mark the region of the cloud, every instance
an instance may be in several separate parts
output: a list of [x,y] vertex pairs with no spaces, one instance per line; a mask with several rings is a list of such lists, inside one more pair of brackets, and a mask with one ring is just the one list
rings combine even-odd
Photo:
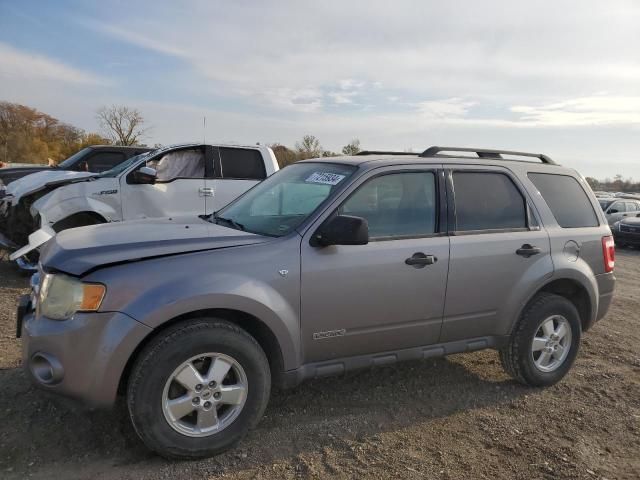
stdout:
[[423,101],[416,104],[415,106],[420,115],[426,119],[440,120],[455,119],[459,119],[467,116],[469,112],[470,107],[475,106],[474,102],[468,101],[458,98],[452,98],[448,99]]
[[616,96],[600,95],[596,96],[581,97],[539,106],[519,105],[512,107],[511,111],[521,115],[518,121],[539,126],[584,126],[640,124],[640,96]]
[[[200,2],[192,5],[189,16],[179,15],[175,7],[161,6],[145,9],[142,21],[136,13],[107,22],[93,23],[92,28],[121,41],[180,59],[201,79],[202,88],[250,102],[265,98],[264,92],[278,92],[272,105],[288,110],[297,103],[298,91],[309,89],[330,92],[324,99],[310,102],[315,113],[336,105],[354,104],[355,92],[370,94],[365,103],[373,108],[388,104],[386,97],[402,94],[402,98],[449,98],[463,96],[474,101],[524,105],[583,95],[604,89],[629,94],[637,89],[640,73],[635,45],[640,41],[640,4],[623,2],[612,5],[594,0],[549,0],[527,5],[491,0],[484,2],[447,2],[401,1],[390,10],[388,2],[371,0],[347,2],[328,1],[315,3],[289,2],[278,6],[235,3],[221,8],[217,2]],[[568,14],[548,16],[549,8]],[[283,98],[288,91],[293,97]]]
[[0,43],[0,77],[8,77],[19,81],[26,79],[43,79],[49,81],[61,82],[69,84],[77,84],[99,86],[109,85],[111,81],[91,73],[71,67],[60,62],[49,58],[45,56],[22,51],[4,43]]
[[[147,36],[139,31],[139,29],[122,28],[112,24],[85,19],[79,21],[90,29],[97,31],[129,44],[161,53],[167,55],[185,58],[189,58],[188,50],[184,50],[175,46],[176,45],[166,41],[166,37],[156,36]],[[159,30],[167,32],[166,28]]]

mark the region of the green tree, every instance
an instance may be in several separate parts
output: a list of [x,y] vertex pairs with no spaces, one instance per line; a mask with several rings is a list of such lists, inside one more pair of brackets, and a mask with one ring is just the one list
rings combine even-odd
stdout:
[[585,179],[592,189],[593,190],[598,190],[599,188],[599,181],[596,179],[592,177],[586,177],[586,179]]
[[303,136],[302,141],[296,143],[295,147],[299,157],[299,159],[304,159],[322,157],[323,149],[319,140],[315,136],[307,134]]
[[359,139],[355,138],[348,144],[342,148],[342,153],[345,155],[355,155],[361,151],[361,147]]

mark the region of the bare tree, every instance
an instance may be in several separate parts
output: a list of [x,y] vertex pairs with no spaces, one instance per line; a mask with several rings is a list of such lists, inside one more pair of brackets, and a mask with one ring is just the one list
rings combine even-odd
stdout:
[[105,134],[111,138],[115,144],[128,146],[132,145],[136,145],[149,129],[143,128],[144,120],[139,110],[125,106],[113,105],[112,106],[100,108],[97,112],[97,119]]
[[355,155],[361,151],[361,148],[359,139],[355,138],[348,144],[342,148],[342,153],[345,155]]
[[304,135],[301,142],[297,142],[295,147],[301,159],[321,157],[323,153],[322,147],[319,141],[315,136],[311,135]]

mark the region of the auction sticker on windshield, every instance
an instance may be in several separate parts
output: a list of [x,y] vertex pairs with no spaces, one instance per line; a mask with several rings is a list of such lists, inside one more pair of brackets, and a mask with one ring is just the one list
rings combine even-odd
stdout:
[[345,175],[327,172],[314,172],[304,181],[308,183],[313,183],[331,185],[335,186],[336,185],[345,178]]

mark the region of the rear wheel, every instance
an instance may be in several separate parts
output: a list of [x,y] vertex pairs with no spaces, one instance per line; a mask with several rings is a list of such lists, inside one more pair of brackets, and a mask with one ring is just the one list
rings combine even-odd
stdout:
[[578,312],[573,304],[564,297],[549,293],[542,293],[537,296],[526,308],[518,322],[507,346],[500,350],[500,358],[503,366],[509,374],[522,383],[533,386],[546,386],[554,384],[563,378],[571,367],[578,353],[581,335],[581,324]]
[[222,320],[204,319],[176,325],[150,343],[141,353],[132,371],[128,384],[127,399],[130,416],[135,429],[142,440],[150,449],[168,458],[196,458],[210,456],[228,449],[241,439],[260,419],[268,402],[271,382],[269,366],[264,353],[253,337],[235,325]]

